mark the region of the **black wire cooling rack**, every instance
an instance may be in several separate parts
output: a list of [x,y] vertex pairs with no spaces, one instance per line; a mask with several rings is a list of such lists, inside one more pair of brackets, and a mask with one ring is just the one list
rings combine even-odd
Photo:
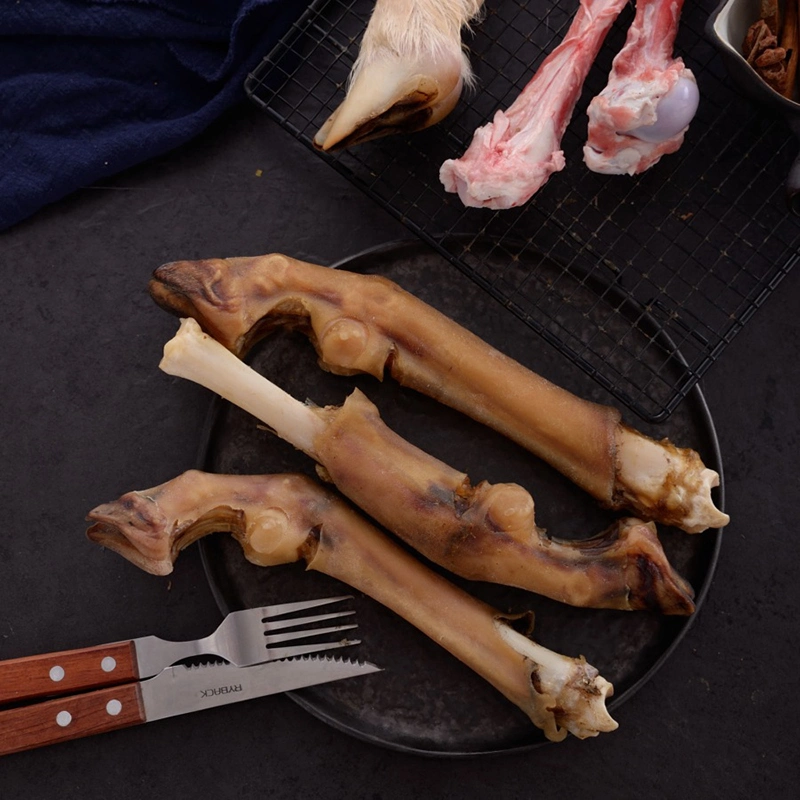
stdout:
[[[604,87],[613,57],[624,42],[633,11],[628,7],[614,25],[589,76],[562,145],[568,163],[522,208],[499,212],[464,208],[456,195],[445,193],[437,177],[442,161],[463,154],[475,129],[513,101],[546,55],[562,40],[577,7],[577,0],[555,0],[551,3],[488,0],[483,18],[465,38],[478,83],[440,125],[416,134],[382,139],[322,157],[644,419],[654,422],[665,420],[796,263],[800,241],[800,222],[787,211],[782,186],[797,148],[782,120],[772,118],[742,98],[728,82],[723,66],[702,29],[717,0],[686,1],[675,49],[696,75],[703,100],[682,148],[639,177],[603,176],[590,172],[582,162],[588,101]],[[309,148],[315,133],[344,97],[346,82],[374,4],[370,0],[316,0],[246,82],[247,95]]]

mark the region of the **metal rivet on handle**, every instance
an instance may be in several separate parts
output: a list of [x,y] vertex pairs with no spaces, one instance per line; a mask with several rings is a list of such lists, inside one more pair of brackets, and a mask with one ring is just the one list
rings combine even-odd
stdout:
[[65,671],[62,666],[56,665],[51,668],[49,672],[49,676],[52,681],[57,682],[61,681],[65,676]]
[[56,723],[61,727],[66,727],[71,723],[72,719],[72,715],[66,710],[62,710],[57,714],[56,719]]
[[121,712],[122,708],[122,703],[116,699],[112,699],[107,703],[106,708],[107,713],[111,716],[117,716]]
[[112,672],[116,667],[117,663],[115,659],[111,656],[107,656],[102,659],[101,664],[101,668],[105,673]]

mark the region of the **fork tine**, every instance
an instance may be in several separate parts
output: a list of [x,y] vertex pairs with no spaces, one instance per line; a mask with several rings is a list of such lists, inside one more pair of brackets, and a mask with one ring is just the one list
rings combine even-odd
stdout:
[[263,614],[265,619],[281,615],[312,608],[345,600],[354,599],[351,594],[346,596],[342,596],[325,598],[266,606],[260,609]]
[[327,650],[361,644],[361,640],[355,639],[344,639],[333,642],[321,643],[274,648],[272,654],[278,659],[288,658]]
[[356,628],[358,624],[350,624],[337,626],[307,630],[287,632],[270,635],[265,634],[265,640],[266,646],[296,639],[304,638]]
[[346,616],[352,616],[356,612],[352,610],[344,611],[305,617],[264,622],[264,631],[271,631],[313,623]]

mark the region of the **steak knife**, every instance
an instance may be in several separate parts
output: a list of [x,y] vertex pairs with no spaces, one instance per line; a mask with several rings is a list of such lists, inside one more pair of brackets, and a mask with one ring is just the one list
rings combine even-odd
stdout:
[[381,671],[374,664],[327,657],[304,657],[265,663],[248,667],[238,667],[228,664],[210,664],[192,667],[181,665],[167,668],[153,678],[7,710],[0,712],[0,756],[214,707]]

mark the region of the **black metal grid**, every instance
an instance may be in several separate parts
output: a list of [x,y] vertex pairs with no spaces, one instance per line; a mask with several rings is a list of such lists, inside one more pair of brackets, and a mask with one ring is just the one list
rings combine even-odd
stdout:
[[[770,117],[737,94],[702,29],[717,0],[686,1],[675,49],[698,78],[702,101],[682,148],[639,177],[603,176],[590,172],[582,162],[588,102],[604,87],[612,59],[624,42],[633,9],[626,8],[612,28],[590,73],[562,145],[568,163],[523,208],[501,211],[464,208],[456,195],[445,193],[437,177],[442,161],[463,154],[476,128],[514,100],[545,56],[562,40],[577,6],[577,0],[545,4],[515,0],[487,0],[483,18],[465,38],[478,82],[448,118],[431,129],[405,137],[384,138],[333,155],[319,154],[646,421],[665,420],[797,261],[800,224],[786,209],[782,185],[797,148],[784,122]],[[340,102],[373,5],[369,0],[317,0],[254,72],[245,84],[249,96],[309,148],[315,133]],[[674,347],[678,349],[682,366],[676,379]],[[559,270],[536,268],[543,261]],[[587,308],[587,291],[595,299]]]

